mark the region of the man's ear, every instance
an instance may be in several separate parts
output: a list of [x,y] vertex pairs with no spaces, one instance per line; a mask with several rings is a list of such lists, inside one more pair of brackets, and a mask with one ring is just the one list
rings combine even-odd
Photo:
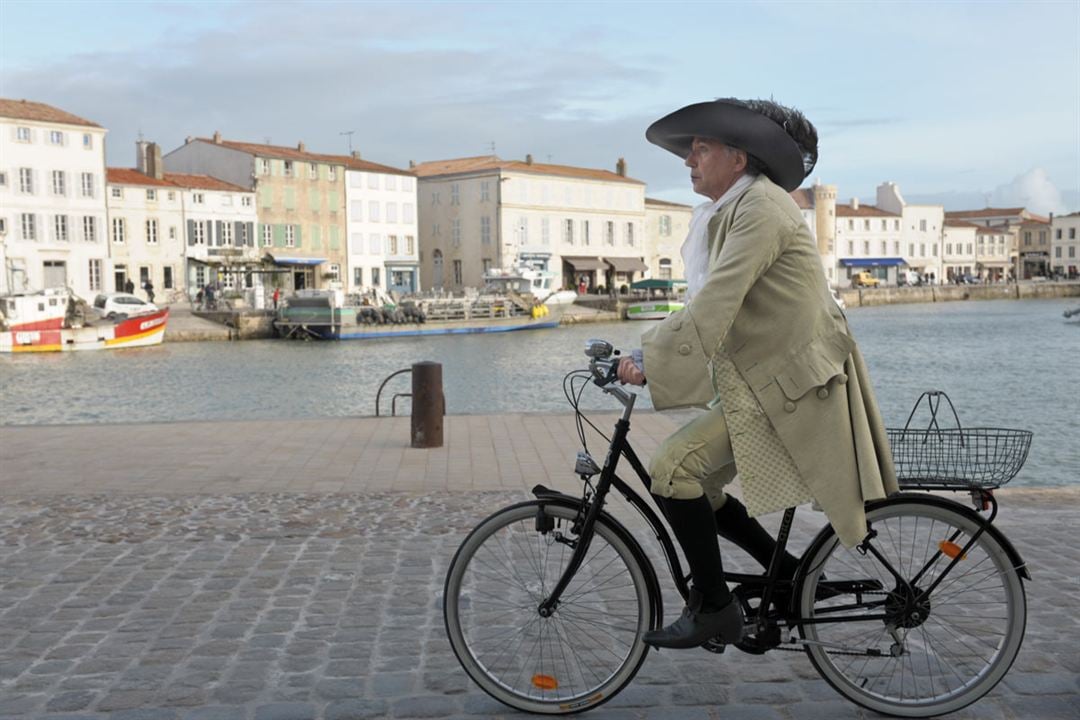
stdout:
[[735,169],[740,172],[745,170],[748,166],[748,160],[747,151],[740,149],[735,149],[736,157]]

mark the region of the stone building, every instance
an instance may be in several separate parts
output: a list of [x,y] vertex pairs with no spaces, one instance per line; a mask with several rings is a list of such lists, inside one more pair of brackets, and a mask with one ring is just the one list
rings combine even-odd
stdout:
[[981,226],[961,220],[944,219],[942,262],[945,282],[955,282],[958,278],[963,279],[969,277],[978,278],[976,247],[977,231]]
[[1080,278],[1080,212],[1059,216],[1050,216],[1051,230],[1051,269],[1057,275],[1071,279]]
[[645,260],[650,277],[660,279],[684,279],[685,275],[681,251],[681,247],[688,234],[693,209],[691,206],[645,197],[645,243],[646,253]]

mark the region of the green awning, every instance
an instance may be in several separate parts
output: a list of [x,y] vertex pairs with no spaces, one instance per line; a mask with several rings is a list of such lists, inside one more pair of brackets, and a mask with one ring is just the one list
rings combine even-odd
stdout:
[[660,279],[643,279],[632,283],[630,287],[634,290],[641,290],[662,289],[671,290],[677,287],[686,287],[686,281],[681,279],[670,280]]

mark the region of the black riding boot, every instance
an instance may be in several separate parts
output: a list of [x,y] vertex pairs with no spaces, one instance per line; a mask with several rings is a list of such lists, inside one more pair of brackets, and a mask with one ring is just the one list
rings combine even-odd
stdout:
[[[724,505],[715,512],[715,520],[719,535],[735,544],[749,554],[767,570],[776,547],[776,541],[756,519],[749,517],[745,506],[734,497],[728,496]],[[786,550],[781,563],[779,578],[792,579],[797,571],[799,560]]]
[[724,642],[733,643],[741,640],[743,620],[741,606],[734,599],[725,582],[715,523],[709,501],[704,496],[693,500],[660,499],[660,503],[683,550],[690,568],[693,584],[688,605],[680,618],[667,627],[645,633],[645,643],[658,647],[679,648],[697,647],[711,638],[720,636]]

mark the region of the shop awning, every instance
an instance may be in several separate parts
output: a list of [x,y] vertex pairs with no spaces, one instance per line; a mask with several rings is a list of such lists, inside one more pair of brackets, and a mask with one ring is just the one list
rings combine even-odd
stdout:
[[681,279],[668,280],[652,278],[640,280],[631,283],[631,289],[636,290],[645,290],[658,289],[671,290],[677,287],[686,287],[686,281]]
[[615,272],[643,272],[649,268],[640,258],[632,257],[605,257],[605,260]]
[[907,264],[903,258],[899,257],[878,257],[874,258],[841,258],[839,261],[841,265],[848,267],[887,267],[902,266]]
[[327,262],[325,258],[304,257],[284,256],[271,255],[269,255],[273,263],[279,265],[312,266],[318,265]]
[[570,265],[577,271],[583,271],[606,270],[605,263],[598,257],[587,257],[563,256],[562,260]]

